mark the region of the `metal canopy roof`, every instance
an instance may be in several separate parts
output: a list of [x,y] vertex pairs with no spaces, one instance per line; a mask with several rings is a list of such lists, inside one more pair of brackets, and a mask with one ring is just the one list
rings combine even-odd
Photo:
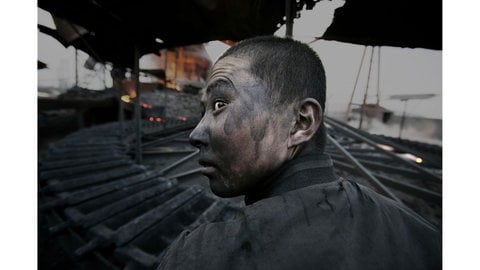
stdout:
[[[133,1],[94,0],[74,0],[70,1],[52,0],[38,0],[38,6],[52,14],[56,23],[58,33],[68,27],[69,38],[72,36],[72,30],[82,37],[66,42],[83,50],[94,57],[103,62],[108,61],[124,67],[132,67],[134,59],[134,47],[138,48],[140,54],[155,52],[162,48],[201,43],[213,40],[241,40],[253,36],[271,34],[275,32],[279,23],[284,23],[283,18],[285,14],[285,1],[271,0],[201,0],[147,1],[143,0]],[[297,2],[292,0],[292,5],[296,5],[296,10],[300,10],[305,4],[311,8],[319,0],[302,0]],[[68,23],[58,24],[60,18]]]
[[[285,0],[197,0],[153,1],[73,0],[69,1],[53,0],[39,0],[37,5],[53,14],[57,29],[57,38],[65,45],[71,45],[84,51],[102,62],[112,62],[118,66],[133,67],[135,47],[141,55],[148,53],[158,53],[159,49],[177,46],[202,43],[214,40],[239,40],[258,35],[273,34],[278,28],[278,24],[284,23],[285,9]],[[324,34],[323,39],[366,45],[423,48],[439,50],[442,48],[442,1],[417,1],[347,0],[344,6],[336,10],[333,22]],[[292,12],[297,12],[305,6],[310,10],[319,0],[305,0],[295,1],[291,0]],[[43,27],[39,27],[40,31],[53,35]]]
[[339,41],[356,44],[376,46],[387,46],[431,49],[438,50],[442,50],[442,0],[431,1],[397,0],[347,0],[344,6],[335,11],[334,19],[332,24],[323,35],[322,39]]

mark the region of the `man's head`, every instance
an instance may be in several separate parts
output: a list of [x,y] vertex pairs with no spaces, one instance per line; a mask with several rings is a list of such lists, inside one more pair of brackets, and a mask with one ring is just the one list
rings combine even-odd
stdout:
[[205,111],[201,121],[190,135],[190,142],[200,149],[200,164],[204,166],[203,173],[209,177],[212,191],[220,196],[226,197],[242,195],[257,187],[284,163],[300,154],[305,149],[319,148],[322,152],[325,144],[325,129],[323,125],[323,112],[325,101],[325,73],[321,62],[316,53],[306,45],[293,40],[273,37],[259,37],[240,42],[225,52],[215,64],[208,79],[202,99]]

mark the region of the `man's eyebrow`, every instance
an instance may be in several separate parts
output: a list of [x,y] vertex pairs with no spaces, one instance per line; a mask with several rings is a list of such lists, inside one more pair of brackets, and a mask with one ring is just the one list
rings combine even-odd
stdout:
[[213,89],[220,88],[233,88],[234,90],[233,83],[229,80],[223,79],[219,79],[208,85],[205,91],[205,94],[209,94]]

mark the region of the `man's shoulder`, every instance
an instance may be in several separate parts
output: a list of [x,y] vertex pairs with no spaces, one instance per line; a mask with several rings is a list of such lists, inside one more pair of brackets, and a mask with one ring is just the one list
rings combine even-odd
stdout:
[[[251,268],[270,269],[267,265],[275,265],[279,270],[300,266],[304,269],[316,269],[321,258],[323,265],[330,265],[334,268],[345,269],[341,267],[333,267],[341,261],[344,267],[354,269],[360,261],[379,263],[377,256],[383,256],[381,266],[394,269],[396,264],[405,266],[410,262],[422,265],[424,259],[440,255],[430,248],[439,244],[431,240],[438,232],[422,223],[415,214],[369,189],[350,181],[340,180],[335,182],[313,185],[259,201],[246,207],[241,215],[230,221],[205,224],[190,232],[184,232],[172,245],[164,258],[165,269],[187,269],[193,264],[214,269],[221,269],[232,266],[236,269],[247,269]],[[350,254],[346,262],[343,254]]]
[[249,251],[251,247],[248,241],[249,236],[245,234],[244,219],[241,217],[233,220],[203,224],[192,231],[183,231],[180,235],[170,246],[164,254],[158,269],[243,269],[238,267],[250,262],[244,260],[232,268],[228,267],[236,260],[244,258],[240,253],[244,251]]

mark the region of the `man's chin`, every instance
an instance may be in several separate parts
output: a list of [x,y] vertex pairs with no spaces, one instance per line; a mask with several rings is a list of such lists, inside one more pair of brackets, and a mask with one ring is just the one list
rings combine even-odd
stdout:
[[214,178],[216,177],[212,175],[210,176],[206,176],[210,179],[209,180],[210,187],[213,193],[218,196],[224,198],[236,197],[237,196],[242,195],[240,192],[234,189],[227,187],[217,179]]

